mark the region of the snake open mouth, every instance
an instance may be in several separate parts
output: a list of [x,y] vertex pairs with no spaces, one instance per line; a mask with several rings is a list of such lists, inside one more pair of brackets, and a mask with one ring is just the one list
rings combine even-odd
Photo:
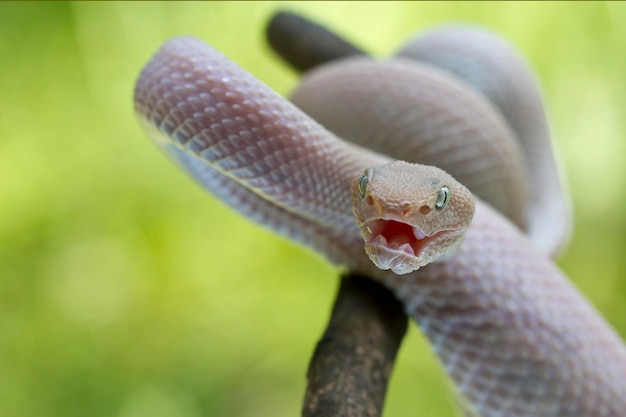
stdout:
[[393,220],[377,219],[368,222],[367,227],[370,234],[366,240],[366,244],[380,247],[395,252],[402,252],[415,257],[419,257],[427,245],[433,240],[434,236],[428,236],[419,228],[403,222]]

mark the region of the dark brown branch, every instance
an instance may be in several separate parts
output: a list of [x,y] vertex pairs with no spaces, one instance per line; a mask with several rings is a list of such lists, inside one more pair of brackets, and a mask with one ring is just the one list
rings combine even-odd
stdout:
[[274,51],[299,72],[304,72],[318,65],[337,59],[355,55],[365,55],[365,52],[339,37],[322,26],[289,12],[278,12],[272,18],[268,24],[266,31],[266,39]]
[[302,417],[329,417],[333,416],[352,417],[376,417],[381,415],[388,381],[397,352],[407,327],[407,318],[400,304],[391,293],[379,284],[363,277],[349,275],[342,279],[328,327],[318,344],[310,364],[307,377],[308,385],[302,412]]
[[[308,384],[303,406],[302,417],[377,417],[381,415],[388,382],[398,349],[406,331],[407,319],[400,304],[389,291],[382,286],[364,277],[349,275],[342,279],[328,326],[311,359],[307,376]],[[323,27],[292,13],[279,12],[269,22],[266,33],[268,41],[278,55],[300,72],[332,60],[353,55],[365,55],[363,51],[347,42]]]

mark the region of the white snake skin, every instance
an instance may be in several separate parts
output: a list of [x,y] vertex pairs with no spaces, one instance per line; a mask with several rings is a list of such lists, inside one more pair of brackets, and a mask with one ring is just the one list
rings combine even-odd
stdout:
[[[190,38],[178,38],[167,42],[144,68],[135,87],[135,110],[151,138],[209,191],[242,214],[286,236],[312,248],[330,260],[376,279],[392,290],[424,332],[464,401],[467,414],[485,417],[507,416],[514,417],[618,417],[626,415],[626,351],[623,342],[545,254],[558,251],[567,229],[558,225],[557,238],[529,240],[517,226],[479,198],[473,221],[457,251],[446,259],[402,276],[375,268],[363,251],[363,241],[351,211],[350,182],[366,168],[384,163],[390,158],[341,141],[300,110],[203,42]],[[533,170],[529,162],[521,162],[499,184],[500,188]],[[520,220],[531,234],[540,232],[530,216],[537,214],[530,203],[528,220]],[[509,116],[491,116],[497,125]],[[393,103],[379,107],[383,115]],[[456,126],[445,123],[439,125],[445,130]],[[507,134],[517,130],[513,123]],[[552,196],[559,199],[561,190]],[[567,207],[561,202],[554,207]]]

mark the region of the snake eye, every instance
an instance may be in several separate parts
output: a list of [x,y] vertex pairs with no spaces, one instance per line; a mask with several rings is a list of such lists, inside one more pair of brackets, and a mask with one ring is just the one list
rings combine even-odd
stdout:
[[358,187],[359,191],[360,192],[362,197],[364,197],[366,193],[366,189],[368,181],[368,175],[366,171],[359,179],[358,183]]
[[445,207],[449,201],[450,197],[450,191],[448,187],[447,186],[443,186],[439,191],[435,205],[436,209],[441,209]]

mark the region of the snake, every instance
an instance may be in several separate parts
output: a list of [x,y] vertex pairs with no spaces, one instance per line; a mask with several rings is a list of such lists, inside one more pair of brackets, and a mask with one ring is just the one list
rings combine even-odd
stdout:
[[134,89],[134,109],[145,132],[170,159],[218,199],[247,218],[312,250],[332,263],[374,279],[391,290],[428,339],[451,383],[465,416],[558,417],[620,417],[626,409],[626,348],[619,336],[551,260],[563,249],[569,234],[569,204],[558,171],[541,96],[531,71],[514,48],[491,32],[478,27],[457,25],[440,27],[411,40],[387,60],[355,56],[325,64],[305,75],[289,101],[206,43],[190,36],[169,39],[142,69]]

